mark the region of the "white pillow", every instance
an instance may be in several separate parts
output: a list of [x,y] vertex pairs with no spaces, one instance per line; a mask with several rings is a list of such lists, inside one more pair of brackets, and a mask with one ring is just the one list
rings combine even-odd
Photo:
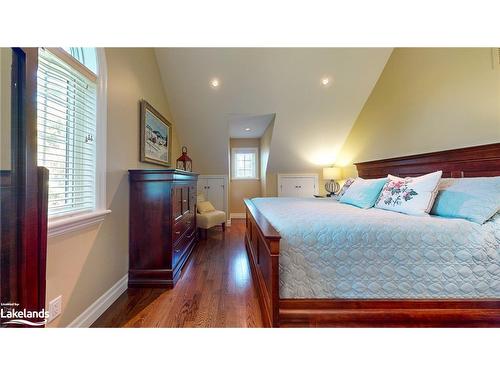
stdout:
[[388,180],[381,192],[375,205],[376,208],[399,212],[412,215],[425,215],[429,213],[432,207],[437,194],[439,182],[443,171],[438,171],[432,173],[417,177],[400,178],[392,175],[388,175]]

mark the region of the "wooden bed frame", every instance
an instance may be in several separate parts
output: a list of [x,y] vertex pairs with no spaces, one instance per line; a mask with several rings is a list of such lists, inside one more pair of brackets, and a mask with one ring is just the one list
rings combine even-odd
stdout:
[[[403,299],[399,300],[391,299],[364,300],[350,299],[283,299],[279,297],[279,273],[280,235],[250,200],[246,198],[246,229],[245,242],[258,295],[264,324],[270,327],[291,327],[295,326],[352,327],[500,327],[500,299]],[[443,177],[456,177],[500,176],[500,143],[494,144],[360,163],[356,163],[359,176],[365,178],[383,177],[389,174],[404,176],[415,176],[438,170],[443,170]]]

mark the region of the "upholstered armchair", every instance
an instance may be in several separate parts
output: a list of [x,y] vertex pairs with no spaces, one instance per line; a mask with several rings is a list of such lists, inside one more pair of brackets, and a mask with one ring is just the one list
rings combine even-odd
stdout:
[[226,213],[223,211],[216,210],[210,202],[206,200],[202,192],[197,195],[197,226],[200,232],[203,228],[205,237],[207,239],[208,229],[218,225],[222,225],[222,231],[225,232],[226,217]]

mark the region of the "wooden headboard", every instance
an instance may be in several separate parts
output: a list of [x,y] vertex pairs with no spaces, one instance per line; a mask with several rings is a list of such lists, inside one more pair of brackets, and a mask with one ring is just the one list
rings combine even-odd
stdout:
[[363,178],[375,178],[384,177],[390,174],[401,177],[410,176],[416,176],[432,172],[439,170],[443,170],[443,177],[451,177],[455,178],[466,177],[477,177],[500,176],[500,143],[484,145],[422,154],[365,162],[355,163],[359,176]]

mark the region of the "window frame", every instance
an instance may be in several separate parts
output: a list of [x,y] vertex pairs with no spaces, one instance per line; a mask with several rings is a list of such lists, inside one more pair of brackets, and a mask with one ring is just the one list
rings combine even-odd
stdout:
[[[231,180],[260,180],[259,147],[231,147]],[[254,164],[254,168],[255,174],[251,177],[237,177],[236,174],[237,167],[236,166],[236,155],[243,153],[253,153],[255,156]]]
[[[96,95],[96,141],[95,190],[96,195],[95,200],[96,204],[94,209],[90,210],[54,216],[48,218],[48,238],[53,237],[76,231],[90,226],[99,224],[112,211],[107,208],[106,195],[106,156],[107,152],[106,148],[107,142],[106,138],[107,134],[107,66],[104,48],[96,48],[97,66]],[[83,72],[86,70],[93,73],[67,52],[61,48],[49,48],[49,52],[56,52],[56,55],[66,62],[70,61],[70,65],[79,66]]]

